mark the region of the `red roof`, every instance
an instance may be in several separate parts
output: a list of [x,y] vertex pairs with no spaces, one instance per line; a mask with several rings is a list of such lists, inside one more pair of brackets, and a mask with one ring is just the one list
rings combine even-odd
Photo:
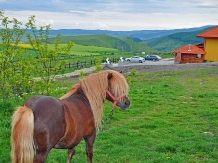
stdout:
[[195,36],[198,36],[196,37],[209,38],[218,38],[218,26],[215,27],[210,29]]
[[184,46],[177,49],[172,52],[174,53],[178,53],[178,52],[182,53],[191,54],[206,54],[206,52],[197,46],[193,44],[188,44]]

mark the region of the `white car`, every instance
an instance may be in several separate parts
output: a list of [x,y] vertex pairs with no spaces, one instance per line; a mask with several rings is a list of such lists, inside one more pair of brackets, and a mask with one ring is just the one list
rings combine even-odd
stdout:
[[156,55],[155,55],[160,61],[162,58],[160,56]]
[[134,56],[130,58],[126,58],[125,61],[134,62],[140,63],[145,62],[145,59],[142,57],[138,56]]

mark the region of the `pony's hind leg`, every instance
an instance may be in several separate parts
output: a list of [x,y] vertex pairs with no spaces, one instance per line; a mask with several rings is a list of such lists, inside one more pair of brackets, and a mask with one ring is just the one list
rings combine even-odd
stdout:
[[34,159],[34,163],[44,163],[49,152],[51,150],[55,143],[53,142],[54,140],[50,138],[48,132],[46,132],[42,130],[38,131],[40,130],[35,130],[34,139],[35,137],[34,141],[35,145],[35,151],[36,151]]
[[92,163],[93,151],[93,146],[95,139],[96,135],[95,132],[92,136],[85,138],[84,139],[86,143],[86,151],[87,159],[88,163]]
[[34,158],[34,163],[44,163],[48,154],[49,151],[45,150],[46,151],[37,151],[36,149],[36,154]]
[[67,163],[71,163],[72,158],[73,154],[74,156],[75,150],[74,148],[70,148],[69,150],[68,148],[68,158]]

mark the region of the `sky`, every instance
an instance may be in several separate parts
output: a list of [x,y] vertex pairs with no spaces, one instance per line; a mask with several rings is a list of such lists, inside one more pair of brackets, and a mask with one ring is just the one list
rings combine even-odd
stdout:
[[144,30],[180,29],[185,28],[199,27],[207,25],[218,25],[218,0],[0,0],[0,9],[4,11],[4,15],[10,18],[15,18],[24,23],[26,23],[29,17],[35,15],[37,21],[35,25],[40,26],[51,24],[51,29],[81,29],[94,30],[98,29],[103,30],[121,31]]

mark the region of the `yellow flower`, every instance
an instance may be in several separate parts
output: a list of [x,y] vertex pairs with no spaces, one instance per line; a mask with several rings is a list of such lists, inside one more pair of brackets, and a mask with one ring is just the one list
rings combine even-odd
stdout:
[[28,49],[33,47],[29,44],[20,44],[17,46]]

